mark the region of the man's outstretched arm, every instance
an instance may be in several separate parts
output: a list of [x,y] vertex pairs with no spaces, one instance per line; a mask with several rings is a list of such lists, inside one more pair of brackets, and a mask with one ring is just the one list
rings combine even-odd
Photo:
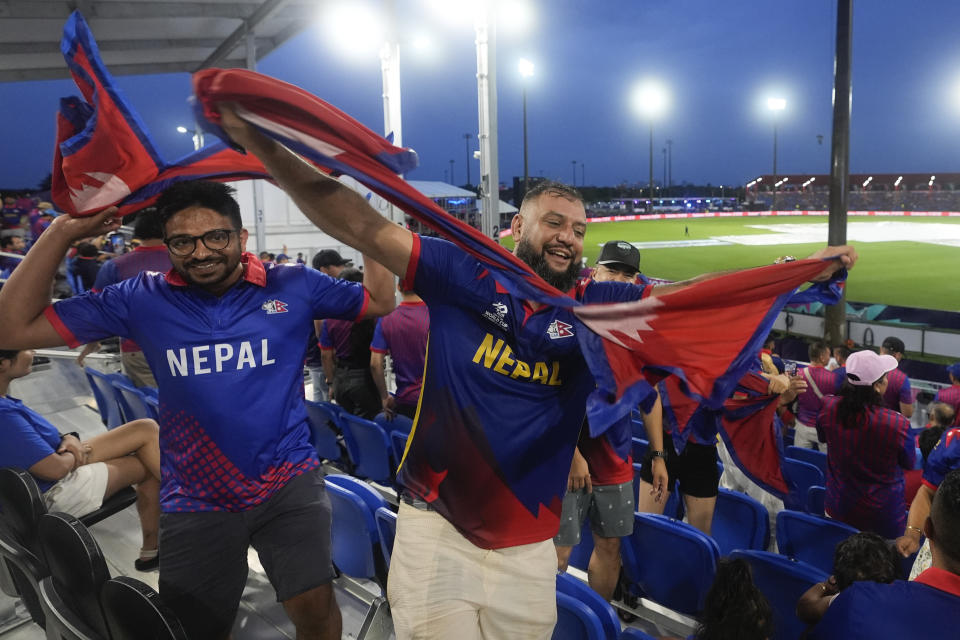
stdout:
[[308,219],[324,232],[367,255],[401,277],[405,277],[413,244],[412,233],[393,223],[374,210],[360,194],[321,172],[279,143],[265,136],[237,116],[231,105],[221,103],[220,107],[221,125],[234,141],[260,160],[279,185],[291,198]]
[[58,266],[74,240],[108,233],[120,227],[121,219],[116,216],[117,208],[111,207],[98,214],[84,218],[58,217],[42,235],[28,252],[21,264],[11,275],[0,291],[0,349],[23,349],[64,345],[64,341],[43,314],[50,301],[51,288]]

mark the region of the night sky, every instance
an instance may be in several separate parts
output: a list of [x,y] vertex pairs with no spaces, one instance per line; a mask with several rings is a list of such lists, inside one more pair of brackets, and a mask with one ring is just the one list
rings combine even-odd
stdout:
[[[673,139],[673,183],[741,185],[761,173],[771,173],[773,122],[765,100],[772,94],[787,98],[787,108],[779,115],[779,173],[828,173],[829,166],[836,1],[822,0],[534,0],[532,24],[522,33],[500,23],[497,35],[500,182],[522,173],[521,79],[516,66],[522,56],[536,64],[535,75],[528,80],[528,116],[531,175],[572,181],[572,161],[577,161],[576,184],[601,185],[648,181],[649,120],[638,114],[630,100],[634,89],[644,78],[654,78],[670,92],[670,104],[654,125],[655,180],[663,180],[663,142]],[[851,173],[952,172],[960,170],[960,43],[956,36],[960,7],[956,0],[926,0],[914,3],[885,0],[860,0],[854,12]],[[464,133],[471,133],[475,149],[477,128],[476,63],[472,25],[451,24],[432,16],[422,0],[396,0],[399,18],[404,145],[418,150],[422,165],[407,177],[424,180],[447,180],[452,158],[454,183],[466,182]],[[382,131],[380,66],[375,45],[364,55],[346,56],[333,45],[322,20],[262,59],[257,70],[303,87],[344,110],[377,131]],[[33,187],[50,171],[57,98],[77,93],[70,80],[0,84],[2,148],[0,186]],[[170,160],[192,150],[190,138],[175,131],[177,124],[190,125],[188,74],[118,77],[119,85],[147,124],[161,152]],[[432,40],[431,50],[423,54],[405,41],[424,33]],[[478,180],[479,162],[471,158],[471,181]]]

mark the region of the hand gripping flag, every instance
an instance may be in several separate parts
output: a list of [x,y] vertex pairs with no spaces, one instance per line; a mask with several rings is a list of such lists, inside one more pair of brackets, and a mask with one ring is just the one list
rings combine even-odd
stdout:
[[[597,335],[581,327],[576,332],[600,387],[589,403],[591,432],[598,433],[628,412],[649,390],[648,383],[668,374],[678,375],[693,396],[719,406],[735,385],[782,305],[795,288],[824,269],[823,261],[800,261],[716,278],[682,291],[651,297],[635,304],[586,307],[543,281],[524,263],[477,230],[453,218],[396,174],[413,168],[417,158],[411,150],[396,147],[343,112],[297,87],[250,71],[207,69],[193,75],[196,107],[208,127],[228,141],[219,126],[218,102],[234,102],[240,115],[266,135],[280,141],[325,171],[351,176],[422,223],[446,237],[486,265],[493,277],[513,295],[544,304],[571,307]],[[61,112],[58,154],[54,169],[56,202],[73,215],[85,215],[119,202],[123,213],[145,205],[173,181],[199,178],[227,180],[266,175],[260,162],[225,146],[204,149],[169,165],[160,160],[140,120],[123,100],[98,57],[95,43],[81,16],[75,12],[64,29],[63,52],[85,99],[71,102],[74,108]]]

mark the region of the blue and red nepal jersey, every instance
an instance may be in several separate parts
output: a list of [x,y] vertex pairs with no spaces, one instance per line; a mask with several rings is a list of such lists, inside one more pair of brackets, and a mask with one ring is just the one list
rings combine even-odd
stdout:
[[[432,505],[472,543],[485,549],[501,548],[546,540],[556,535],[570,463],[584,417],[586,398],[596,385],[579,349],[575,332],[580,330],[570,310],[549,306],[534,308],[528,303],[507,293],[482,264],[447,241],[416,236],[405,280],[428,305],[431,327],[418,416],[398,476],[400,484]],[[640,299],[650,288],[618,283],[582,282],[573,293],[586,303],[618,302]]]
[[365,312],[368,297],[361,284],[338,280],[304,267],[265,270],[253,254],[243,254],[244,278],[219,297],[187,285],[173,269],[164,275],[145,272],[95,293],[88,293],[55,303],[44,314],[69,346],[73,346],[115,335],[130,338],[140,345],[159,385],[162,468],[161,504],[164,511],[243,511],[264,501],[295,476],[319,464],[310,440],[302,390],[302,369],[307,340],[316,317],[359,319]]
[[[798,374],[806,380],[805,370],[808,373],[820,392],[820,396],[835,395],[842,384],[842,380],[838,377],[834,371],[830,371],[821,366],[810,366],[799,370]],[[815,426],[821,406],[821,399],[809,385],[808,388],[797,396],[797,419],[806,426]]]
[[18,207],[2,207],[0,210],[0,228],[5,229],[16,229],[21,228],[22,222],[22,217],[28,212]]
[[900,411],[900,403],[911,405],[914,401],[909,378],[900,369],[895,369],[887,373],[888,386],[883,396],[883,400],[884,406],[895,411]]
[[393,312],[378,320],[369,350],[379,353],[390,353],[397,383],[396,400],[400,404],[415,405],[420,395],[429,329],[429,312],[425,303],[421,302],[402,302]]
[[927,458],[922,475],[922,483],[933,491],[937,489],[948,472],[960,468],[960,428],[953,428],[944,432],[936,445],[931,451]]

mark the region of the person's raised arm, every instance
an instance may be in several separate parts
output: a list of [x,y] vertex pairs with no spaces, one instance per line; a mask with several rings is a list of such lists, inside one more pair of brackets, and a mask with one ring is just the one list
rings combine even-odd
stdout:
[[364,267],[363,284],[369,295],[368,305],[364,317],[366,318],[383,316],[391,312],[396,306],[396,291],[394,275],[385,267],[377,261],[365,256],[364,261]]
[[370,206],[362,195],[324,174],[279,143],[265,136],[240,118],[231,105],[221,104],[219,108],[222,127],[233,140],[259,159],[279,185],[291,198],[308,219],[324,232],[379,262],[396,275],[405,277],[413,244],[412,233],[383,217]]
[[43,314],[50,301],[53,280],[59,265],[70,246],[75,240],[113,231],[120,227],[121,221],[116,215],[117,209],[112,207],[94,215],[82,218],[58,217],[40,237],[24,258],[21,264],[11,275],[0,291],[0,348],[14,350],[62,345],[66,343]]

